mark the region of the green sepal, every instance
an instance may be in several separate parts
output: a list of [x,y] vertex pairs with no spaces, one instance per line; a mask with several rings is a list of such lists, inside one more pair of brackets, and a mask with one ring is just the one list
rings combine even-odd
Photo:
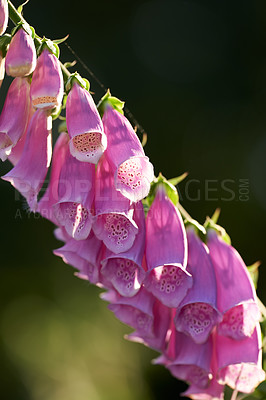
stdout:
[[173,203],[176,206],[179,200],[179,198],[176,187],[173,185],[160,173],[158,177],[154,179],[152,183],[151,184],[150,191],[148,195],[145,200],[145,204],[149,207],[150,207],[155,197],[156,193],[156,191],[159,185],[163,185],[167,196]]
[[195,220],[190,218],[191,219],[185,219],[184,222],[186,228],[189,228],[187,227],[192,226],[193,227],[200,238],[205,244],[206,240],[206,230],[199,222]]
[[257,290],[257,286],[259,275],[259,266],[262,264],[260,263],[262,262],[258,261],[252,264],[253,265],[247,266],[247,268],[248,270],[255,287]]
[[60,53],[58,45],[49,39],[48,39],[44,37],[41,40],[41,44],[37,50],[38,57],[41,54],[44,49],[47,49],[58,58]]
[[110,90],[108,89],[105,95],[102,97],[97,106],[100,116],[103,117],[103,115],[107,105],[109,105],[111,106],[117,111],[123,115],[124,114],[123,109],[125,102],[122,101],[115,97],[111,96]]
[[178,185],[181,182],[188,176],[188,172],[186,172],[181,175],[177,177],[169,179],[168,182],[172,184],[174,186]]
[[71,68],[76,65],[77,61],[75,60],[71,62],[66,62],[63,64],[65,68],[69,69],[70,68]]
[[65,38],[53,40],[53,43],[57,45],[58,45],[62,43],[68,39],[69,35],[69,34],[64,37]]
[[89,81],[87,79],[83,78],[76,72],[72,74],[71,74],[66,83],[65,87],[67,92],[69,92],[73,86],[74,83],[78,83],[80,86],[84,88],[88,91],[89,91],[90,85]]
[[231,239],[229,235],[227,233],[225,229],[221,226],[215,223],[211,218],[207,217],[205,222],[204,225],[204,226],[207,232],[209,228],[210,229],[214,229],[221,237],[227,244],[231,245]]
[[5,34],[0,37],[0,52],[3,59],[6,55],[9,45],[11,41],[11,35],[7,34]]
[[55,120],[60,116],[62,109],[61,105],[57,105],[59,106],[54,107],[51,112],[52,119]]
[[64,120],[61,122],[60,123],[58,127],[58,131],[59,133],[63,132],[67,132],[67,129],[66,120]]
[[23,21],[21,21],[12,29],[11,34],[12,37],[16,34],[19,29],[22,29],[34,39],[35,37],[35,31],[33,27],[32,27],[28,24]]

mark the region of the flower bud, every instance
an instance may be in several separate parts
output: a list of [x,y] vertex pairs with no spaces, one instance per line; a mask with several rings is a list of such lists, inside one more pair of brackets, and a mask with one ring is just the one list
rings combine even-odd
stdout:
[[21,27],[15,34],[12,39],[10,44],[6,55],[5,68],[7,74],[13,77],[21,77],[26,76],[32,73],[36,66],[36,52],[34,42],[31,36]]
[[60,105],[62,101],[64,88],[63,77],[59,61],[57,57],[53,54],[46,48],[45,48],[39,57],[38,56],[37,65],[32,78],[31,89],[31,93],[30,91],[33,106],[37,108],[47,109],[51,109]]
[[8,5],[7,0],[0,0],[0,35],[3,35],[5,32],[7,27],[8,21]]

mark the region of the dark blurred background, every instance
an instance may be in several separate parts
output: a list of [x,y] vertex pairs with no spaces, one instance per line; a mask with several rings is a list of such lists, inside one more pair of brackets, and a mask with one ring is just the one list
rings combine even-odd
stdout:
[[[266,244],[265,237],[266,215],[266,1],[234,0],[117,1],[103,0],[98,2],[86,1],[31,0],[24,8],[24,16],[40,35],[55,39],[70,35],[67,42],[84,62],[114,95],[126,101],[127,106],[148,134],[148,140],[145,150],[153,163],[157,174],[161,171],[169,179],[188,171],[190,176],[179,186],[181,202],[190,214],[201,223],[219,206],[222,210],[219,223],[225,227],[236,247],[248,265],[261,260],[258,294],[266,302]],[[122,336],[131,330],[116,320],[99,296],[100,290],[74,277],[72,268],[53,256],[52,250],[62,245],[53,237],[53,228],[50,223],[27,212],[25,203],[7,182],[0,181],[1,198],[0,347],[0,381],[2,399],[7,400],[146,400],[177,399],[186,386],[171,377],[169,373],[159,366],[150,366],[150,360],[158,355],[143,346],[125,341]],[[91,88],[97,101],[105,93],[79,62],[74,68],[91,81]],[[63,62],[75,59],[65,44],[60,45]],[[0,165],[1,176],[11,168],[7,162]],[[8,82],[0,90],[0,100],[2,105]]]

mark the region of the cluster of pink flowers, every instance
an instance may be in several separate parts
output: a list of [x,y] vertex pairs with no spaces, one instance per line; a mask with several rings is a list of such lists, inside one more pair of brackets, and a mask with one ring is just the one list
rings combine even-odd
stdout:
[[[224,384],[244,393],[250,393],[265,377],[261,364],[261,350],[260,313],[257,303],[255,289],[243,260],[232,246],[225,242],[217,230],[208,228],[205,245],[192,223],[185,226],[178,209],[168,197],[165,182],[159,179],[154,185],[152,203],[145,217],[142,200],[149,195],[151,182],[155,179],[153,169],[132,126],[123,114],[118,100],[107,95],[102,102],[103,118],[99,113],[91,95],[80,78],[74,74],[69,81],[69,92],[66,103],[66,130],[60,133],[52,152],[52,114],[61,107],[64,91],[64,82],[59,61],[44,40],[37,59],[34,43],[30,34],[20,27],[12,38],[5,59],[5,72],[14,78],[9,88],[0,119],[0,156],[3,161],[9,159],[15,166],[2,178],[11,183],[26,199],[31,210],[39,213],[56,225],[55,236],[65,244],[53,252],[78,270],[77,276],[105,289],[102,296],[118,319],[135,329],[127,338],[144,344],[158,351],[161,355],[154,361],[166,366],[174,376],[187,382],[190,386],[184,394],[192,399],[223,399]],[[50,179],[44,195],[38,198],[52,160]]]

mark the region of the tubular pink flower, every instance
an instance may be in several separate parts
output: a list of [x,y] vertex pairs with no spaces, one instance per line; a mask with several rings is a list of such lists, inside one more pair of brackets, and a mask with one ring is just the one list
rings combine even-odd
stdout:
[[107,248],[116,254],[129,250],[133,244],[139,228],[133,218],[134,208],[130,203],[130,201],[122,196],[121,193],[116,190],[114,186],[113,172],[107,157],[102,157],[97,167],[96,175],[95,196],[95,212],[96,216],[93,227],[94,232],[99,239],[103,241]]
[[85,240],[81,240],[69,239],[64,246],[58,249],[54,250],[54,254],[61,257],[65,263],[70,264],[80,271],[74,274],[81,279],[89,280],[91,283],[96,284],[99,282],[99,255],[102,244],[94,235],[92,232]]
[[53,206],[58,202],[58,187],[61,170],[65,162],[68,150],[69,142],[69,138],[68,133],[62,132],[58,138],[54,147],[53,152],[51,171],[49,183],[44,195],[39,202],[37,210],[43,217],[49,220],[55,224],[58,224],[58,222],[54,215],[54,210]]
[[115,174],[114,179],[116,189],[120,191],[125,197],[134,202],[138,202],[148,195],[150,188],[150,184],[154,178],[153,166],[145,155],[140,142],[136,134],[128,120],[121,114],[108,105],[107,106],[103,118],[103,123],[108,142],[107,153],[108,157],[114,166]]
[[51,133],[52,123],[52,117],[48,116],[46,112],[39,110],[41,111],[36,111],[32,117],[28,127],[26,141],[21,157],[13,169],[1,178],[10,182],[26,199],[31,210],[36,212],[37,204],[37,196],[42,186],[49,167],[52,153]]
[[96,106],[89,92],[85,89],[81,87],[78,83],[74,83],[72,88],[67,98],[66,109],[66,119],[67,127],[70,137],[70,153],[80,161],[96,164],[99,160],[107,146],[107,140],[103,128],[102,120],[101,119]]
[[[152,335],[153,329],[153,321],[154,317],[153,312],[153,308],[155,299],[153,295],[146,291],[143,286],[134,297],[125,297],[121,296],[117,293],[111,292],[113,295],[112,303],[108,307],[115,315],[119,320],[135,329],[134,336],[144,337],[148,337]],[[107,298],[103,297],[110,301],[110,294]]]
[[3,58],[1,49],[0,51],[0,88],[1,88],[3,80],[4,80],[5,72],[5,58]]
[[211,259],[213,264],[216,277],[217,287],[217,308],[224,314],[222,322],[218,325],[218,332],[223,335],[229,336],[237,340],[244,338],[251,335],[257,322],[260,318],[260,312],[256,300],[256,294],[254,286],[247,269],[242,259],[237,251],[231,246],[226,243],[213,229],[208,232],[208,245]]
[[12,149],[22,136],[26,129],[30,115],[30,111],[31,107],[29,94],[30,90],[30,86],[28,79],[19,77],[14,79],[9,88],[0,118],[0,157],[4,162],[10,154]]
[[175,330],[176,329],[172,327],[167,350],[163,356],[161,356],[154,361],[155,364],[162,364],[166,366],[174,376],[178,379],[184,380],[190,384],[196,385],[198,388],[203,389],[207,388],[212,377],[211,365],[213,346],[211,335],[206,342],[202,344],[197,344],[188,336]]
[[133,245],[130,249],[119,254],[114,254],[107,250],[106,257],[102,262],[103,266],[101,272],[105,277],[122,296],[131,297],[135,295],[139,290],[145,277],[145,272],[142,266],[142,262],[144,254],[145,238],[145,218],[142,203],[140,202],[135,205],[134,210],[134,219],[139,228]]
[[8,4],[7,0],[0,0],[0,35],[3,35],[5,32],[7,28],[8,22],[8,14],[9,16],[8,9]]
[[259,324],[258,322],[252,335],[242,340],[235,340],[231,338],[217,334],[216,339],[217,364],[218,366],[218,382],[222,384],[226,384],[232,388],[244,393],[250,393],[254,391],[257,385],[265,379],[265,373],[262,369],[261,365],[262,361],[262,353],[261,332]]
[[91,230],[92,222],[92,210],[95,188],[95,168],[93,164],[77,161],[70,153],[68,148],[60,170],[60,174],[58,180],[58,200],[56,204],[54,204],[54,215],[57,220],[59,225],[64,227],[69,235],[76,240],[82,240],[87,238]]
[[155,298],[152,309],[153,319],[152,324],[150,328],[147,332],[139,331],[131,333],[125,337],[126,339],[134,342],[141,343],[157,351],[161,352],[165,351],[166,347],[168,343],[168,333],[171,321],[171,309],[168,307],[162,304],[159,300]]
[[193,277],[193,285],[179,306],[175,318],[175,325],[177,330],[186,334],[190,335],[193,340],[197,343],[204,343],[208,338],[210,333],[215,325],[222,321],[221,313],[216,309],[216,280],[212,264],[208,253],[209,253],[207,246],[198,238],[193,227],[187,228],[188,250],[188,270]]
[[144,282],[145,287],[164,304],[169,307],[178,307],[185,296],[188,289],[192,287],[192,276],[186,271],[187,259],[187,240],[184,225],[180,213],[167,196],[163,185],[159,185],[155,198],[148,212],[146,222],[146,258],[148,270],[148,274]]
[[40,55],[37,60],[37,65],[32,78],[31,88],[30,92],[33,106],[37,108],[46,109],[51,109],[55,107],[60,106],[63,98],[64,86],[63,77],[60,65],[58,58],[47,49],[44,49]]
[[14,77],[23,77],[31,74],[35,70],[36,64],[36,52],[34,43],[33,39],[29,34],[25,32],[23,28],[20,28],[15,34],[12,39],[7,52],[5,62],[5,67],[7,75]]

